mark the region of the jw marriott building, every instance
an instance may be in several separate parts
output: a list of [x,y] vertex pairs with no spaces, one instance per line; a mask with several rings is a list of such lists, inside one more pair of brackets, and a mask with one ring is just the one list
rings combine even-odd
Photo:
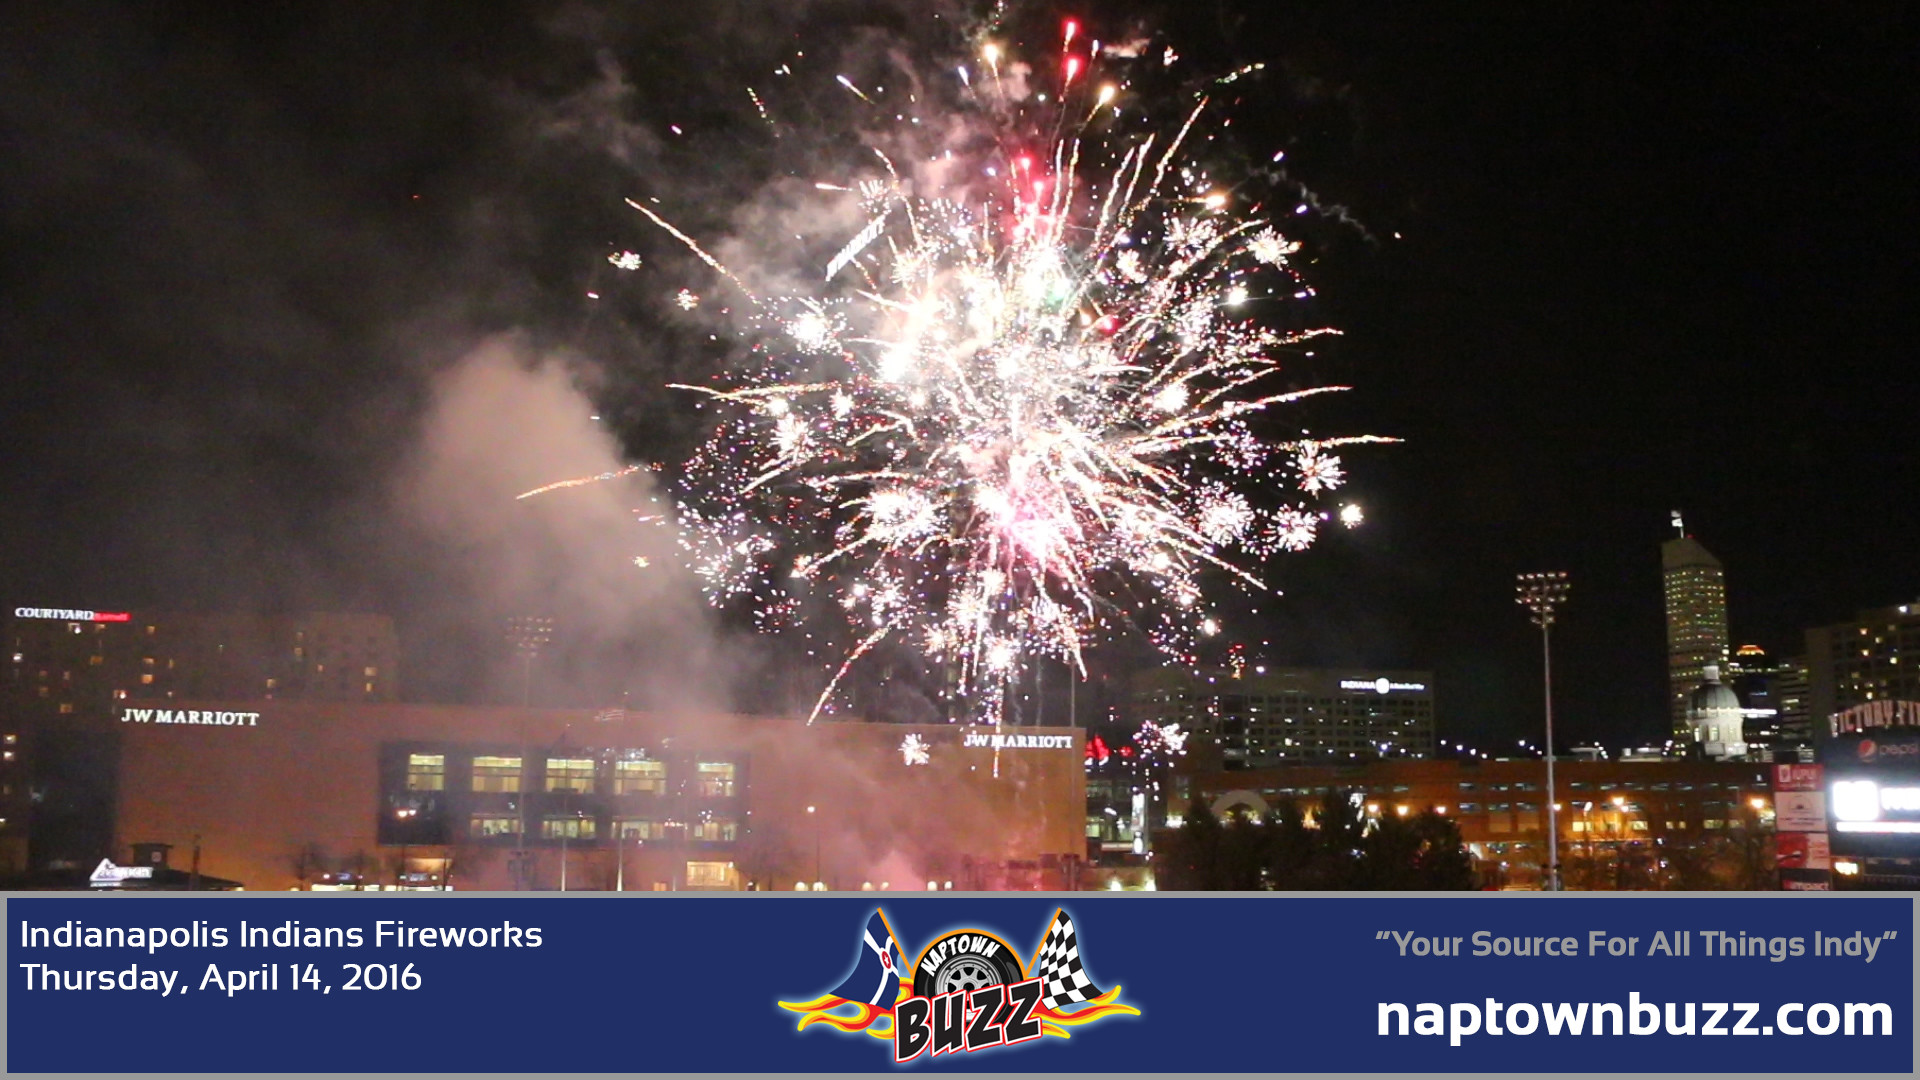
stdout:
[[[1691,693],[1705,681],[1709,665],[1725,672],[1730,648],[1723,567],[1719,560],[1683,530],[1680,536],[1662,543],[1662,554],[1668,646],[1670,719],[1675,738],[1685,741],[1693,737],[1688,712]],[[1676,512],[1675,525],[1681,524]]]

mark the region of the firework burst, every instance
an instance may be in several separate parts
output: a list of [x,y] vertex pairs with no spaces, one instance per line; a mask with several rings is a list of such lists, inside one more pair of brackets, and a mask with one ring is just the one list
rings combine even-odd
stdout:
[[[995,44],[958,69],[957,110],[972,138],[933,155],[950,184],[903,176],[878,150],[874,175],[814,185],[857,202],[865,223],[826,265],[822,295],[764,297],[651,208],[631,203],[747,295],[758,338],[751,365],[686,391],[703,395],[721,415],[709,441],[689,460],[676,489],[682,546],[715,605],[749,604],[761,626],[781,626],[808,596],[830,595],[854,632],[814,711],[825,709],[850,666],[885,640],[908,643],[944,669],[972,719],[998,721],[1006,686],[1043,657],[1083,668],[1091,644],[1131,628],[1190,663],[1196,639],[1220,629],[1201,584],[1212,576],[1259,589],[1258,560],[1311,544],[1320,515],[1305,505],[1346,479],[1333,447],[1377,437],[1273,439],[1259,430],[1275,407],[1345,387],[1275,388],[1282,358],[1329,329],[1275,330],[1272,307],[1311,294],[1289,262],[1299,245],[1216,183],[1185,152],[1209,120],[1205,95],[1182,105],[1167,129],[1117,122],[1125,74],[1101,69],[1114,55],[1067,32],[1052,92],[1034,92],[1034,78]],[[875,94],[840,76],[841,85],[871,105]]]

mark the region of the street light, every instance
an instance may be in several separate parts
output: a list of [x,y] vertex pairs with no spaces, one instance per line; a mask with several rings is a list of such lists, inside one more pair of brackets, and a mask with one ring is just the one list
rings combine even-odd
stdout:
[[[402,855],[398,871],[396,875],[396,889],[404,888],[407,878],[407,869],[410,858],[410,832],[403,832]],[[404,823],[409,822],[417,813],[417,807],[400,807],[395,810],[396,819]]]
[[1554,621],[1556,606],[1565,602],[1569,590],[1568,575],[1564,572],[1523,573],[1517,576],[1516,601],[1532,613],[1532,621],[1542,629],[1545,715],[1546,798],[1548,809],[1549,866],[1548,882],[1550,891],[1561,891],[1557,838],[1557,814],[1555,810],[1554,752],[1551,678],[1550,628]]

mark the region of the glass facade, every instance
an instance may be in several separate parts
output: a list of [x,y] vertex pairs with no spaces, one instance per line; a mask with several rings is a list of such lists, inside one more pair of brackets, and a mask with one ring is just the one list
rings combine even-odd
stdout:
[[[656,753],[637,749],[599,748],[528,754],[510,747],[477,745],[402,743],[383,746],[383,786],[377,830],[382,845],[442,845],[465,841],[530,842],[537,846],[568,844],[608,845],[616,841],[652,844],[715,846],[736,844],[746,837],[744,760],[734,755]],[[529,763],[541,770],[529,785]]]

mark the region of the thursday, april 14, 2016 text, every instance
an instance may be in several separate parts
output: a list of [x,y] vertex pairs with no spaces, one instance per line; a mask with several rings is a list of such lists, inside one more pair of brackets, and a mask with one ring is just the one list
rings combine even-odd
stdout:
[[[427,985],[420,963],[399,961],[299,962],[159,964],[126,961],[125,953],[143,954],[150,960],[169,960],[184,950],[261,949],[297,951],[304,949],[458,949],[541,948],[543,929],[511,923],[468,926],[418,926],[399,920],[378,920],[370,927],[304,926],[294,919],[267,926],[240,921],[236,929],[197,920],[186,926],[102,926],[71,920],[55,925],[35,925],[22,920],[13,958],[22,978],[12,985],[28,992],[106,991],[154,993],[166,998],[197,990],[226,996],[265,991],[309,992],[327,995],[335,991],[413,991]],[[120,954],[101,964],[107,951]]]

